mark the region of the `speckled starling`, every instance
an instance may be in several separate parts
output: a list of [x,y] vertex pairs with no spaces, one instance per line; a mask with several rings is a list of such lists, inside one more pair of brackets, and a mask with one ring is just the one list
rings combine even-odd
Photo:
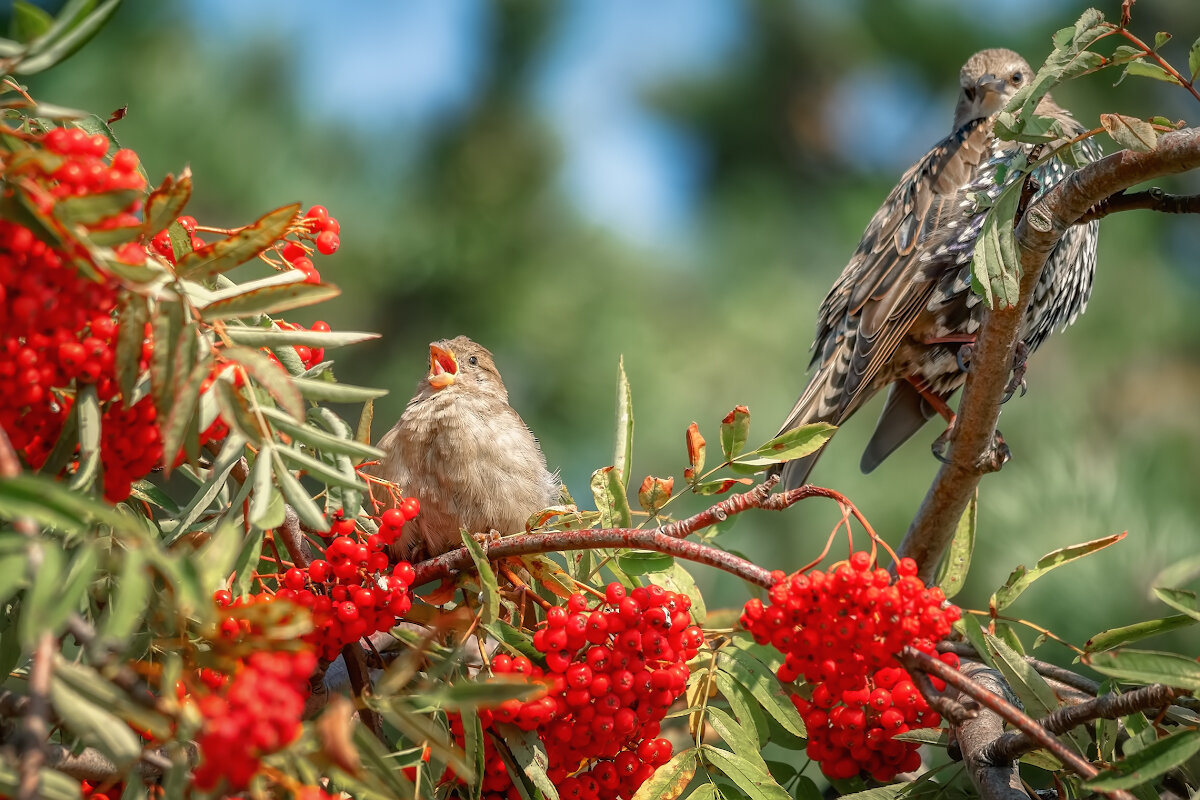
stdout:
[[[972,253],[989,205],[1020,172],[1005,168],[1017,155],[1030,155],[1033,145],[999,140],[993,133],[993,119],[1015,92],[1034,78],[1034,71],[1017,53],[1000,48],[974,53],[962,68],[953,131],[906,171],[872,219],[851,259],[821,305],[811,364],[817,369],[779,432],[821,420],[840,425],[879,390],[890,386],[889,396],[860,465],[868,473],[938,413],[953,419],[946,401],[966,381],[959,348],[972,341],[982,322],[985,304],[970,288]],[[1069,325],[1083,310],[1090,294],[1096,259],[1097,222],[1070,228],[1047,260],[1020,333],[1028,352],[1037,348],[1053,330]],[[1043,193],[1067,176],[1073,169],[1055,157],[1035,169],[1032,176]],[[1071,137],[1086,130],[1047,95],[1037,105],[1037,114],[1056,119]],[[778,467],[788,488],[805,483],[819,453]],[[1090,138],[1076,148],[1083,161],[1101,156]]]

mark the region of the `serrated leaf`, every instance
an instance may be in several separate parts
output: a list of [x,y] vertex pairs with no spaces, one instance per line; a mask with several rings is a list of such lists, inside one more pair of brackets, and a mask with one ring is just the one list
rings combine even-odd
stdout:
[[693,493],[703,496],[712,496],[722,494],[739,485],[752,485],[754,482],[747,478],[725,478],[697,483],[692,485],[691,489]]
[[358,490],[365,490],[367,486],[359,479],[357,474],[347,461],[348,470],[342,471],[330,465],[324,461],[302,452],[293,447],[280,446],[278,452],[291,468],[307,473],[311,477],[321,480],[328,486],[338,486]]
[[548,776],[549,758],[542,743],[534,731],[523,731],[510,724],[500,724],[495,727],[504,735],[504,741],[516,762],[525,775],[547,800],[558,800],[557,788]]
[[101,501],[72,491],[59,482],[40,475],[21,474],[0,481],[0,518],[13,519],[27,516],[41,526],[53,528],[69,533],[76,533],[95,524],[101,524],[125,531],[135,530],[132,520]]
[[185,167],[178,179],[168,174],[156,189],[150,193],[146,200],[143,221],[141,228],[142,233],[145,237],[150,238],[162,231],[172,222],[179,217],[190,198],[193,184],[190,169]]
[[916,785],[916,781],[896,783],[841,795],[838,800],[894,800],[912,795],[912,788]]
[[750,414],[748,408],[743,405],[738,405],[723,418],[721,428],[721,438],[722,450],[725,458],[728,462],[740,454],[744,449],[748,437],[750,422]]
[[939,569],[936,585],[941,588],[947,599],[954,597],[963,587],[969,569],[975,541],[978,505],[978,487],[974,493],[956,527],[954,535]]
[[448,711],[477,708],[481,706],[492,707],[507,699],[527,700],[544,694],[545,688],[522,677],[501,675],[482,680],[463,680],[451,684],[439,683],[434,691],[410,695],[413,705]]
[[812,454],[821,448],[829,439],[836,430],[836,426],[821,422],[798,427],[773,438],[753,451],[734,460],[736,464],[751,466],[763,466],[786,462]]
[[973,286],[978,286],[989,307],[997,310],[1014,307],[1019,298],[1020,262],[1015,240],[1014,219],[1017,210],[1024,181],[1018,176],[1004,188],[987,214],[976,242],[972,263]]
[[689,747],[674,756],[667,762],[656,769],[653,775],[640,786],[633,796],[632,800],[674,800],[684,791],[691,781],[696,771],[698,760],[696,749]]
[[1160,587],[1155,587],[1153,591],[1156,597],[1166,604],[1200,622],[1200,601],[1194,592]]
[[652,517],[658,513],[672,496],[674,481],[673,476],[665,479],[650,476],[646,476],[638,490],[638,499],[640,507]]
[[80,20],[66,6],[62,9],[53,26],[38,39],[47,45],[40,47],[31,47],[29,56],[17,62],[12,71],[18,74],[30,75],[45,70],[65,59],[82,46],[100,29],[119,6],[120,0],[106,0]]
[[1178,80],[1172,75],[1156,64],[1149,63],[1141,60],[1137,60],[1129,63],[1126,67],[1123,75],[1132,75],[1142,77],[1146,77],[1165,82],[1180,85]]
[[232,586],[232,594],[236,597],[241,597],[250,593],[254,584],[254,580],[260,560],[264,539],[263,531],[257,528],[253,528],[244,536],[238,555],[233,564],[233,573],[237,576]]
[[164,475],[169,475],[172,471],[176,456],[183,445],[190,429],[195,427],[201,387],[205,379],[209,377],[212,371],[212,358],[206,354],[200,362],[193,365],[182,383],[178,384],[174,393],[175,401],[160,425],[163,447],[163,457]]
[[628,487],[630,466],[632,462],[632,453],[634,426],[631,389],[623,366],[623,356],[620,356],[618,366],[617,395],[614,446],[614,467],[624,488]]
[[557,597],[566,600],[575,592],[574,585],[569,575],[556,563],[544,555],[537,554],[520,557],[532,576],[544,587]]
[[174,532],[167,540],[168,545],[187,533],[190,527],[209,506],[225,486],[229,475],[241,457],[245,440],[238,432],[232,431],[221,448],[209,474],[186,505],[180,512]]
[[260,351],[242,346],[234,346],[223,349],[224,358],[241,365],[253,380],[263,387],[279,404],[282,409],[297,420],[303,420],[305,415],[304,403],[299,391],[292,383],[293,379],[283,369],[279,364],[273,361]]
[[1085,652],[1093,652],[1107,650],[1194,624],[1199,620],[1186,614],[1181,614],[1106,630],[1090,638],[1084,645]]
[[141,549],[133,548],[125,551],[120,558],[120,573],[115,577],[114,588],[110,590],[107,611],[98,632],[101,638],[123,643],[131,636],[147,612],[147,602],[151,594],[152,580],[147,569],[147,559]]
[[205,322],[257,316],[264,314],[275,314],[319,303],[339,295],[341,290],[331,284],[315,284],[299,282],[264,286],[243,291],[236,295],[215,300],[200,308],[199,313]]
[[1005,584],[992,596],[991,605],[998,611],[1010,605],[1036,580],[1053,570],[1106,548],[1122,540],[1127,534],[1123,533],[1094,540],[1052,551],[1041,558],[1032,570],[1027,570],[1024,566],[1020,566],[1013,571]]
[[973,614],[965,614],[953,625],[954,629],[962,633],[967,640],[981,656],[988,666],[998,670],[998,666],[987,645],[982,624],[978,617]]
[[700,747],[701,755],[708,764],[728,777],[740,789],[744,792],[749,800],[791,800],[790,794],[776,783],[764,766],[760,767],[756,764],[737,754],[706,744]]
[[740,725],[726,712],[710,705],[706,712],[708,721],[721,739],[731,748],[734,753],[768,770],[766,763],[762,758],[761,751],[762,743],[756,739],[752,728],[748,729]]
[[269,212],[254,223],[221,240],[209,244],[187,255],[177,262],[176,272],[183,279],[201,281],[226,272],[255,258],[285,236],[288,229],[299,213],[300,204],[296,203]]
[[134,189],[124,189],[78,196],[74,196],[58,200],[53,207],[53,215],[65,225],[92,225],[122,212],[132,203],[143,196],[143,191]]
[[145,336],[145,326],[149,316],[149,310],[146,299],[137,293],[126,290],[120,293],[118,304],[118,330],[115,346],[115,372],[119,389],[124,400],[125,407],[129,407],[134,388],[139,377],[139,370]]
[[160,419],[165,418],[170,409],[172,398],[171,390],[176,383],[174,351],[179,341],[185,315],[183,301],[159,300],[150,318],[152,323],[153,348],[150,360],[151,383],[156,408]]
[[477,779],[469,783],[469,800],[481,800],[483,780],[477,776],[484,775],[485,761],[485,743],[482,725],[479,717],[475,710],[470,708],[465,708],[460,711],[464,740],[464,753],[465,759],[474,769],[474,773]]
[[302,378],[292,378],[292,383],[304,398],[320,402],[345,403],[361,403],[387,394],[387,390],[344,384],[325,380]]
[[1102,674],[1123,680],[1147,684],[1159,683],[1196,692],[1200,690],[1200,663],[1174,653],[1129,649],[1122,649],[1086,654],[1082,658],[1083,662]]
[[1101,124],[1110,137],[1120,146],[1136,152],[1150,152],[1155,148],[1157,141],[1157,133],[1150,123],[1138,118],[1117,114],[1100,114]]
[[[57,633],[57,627],[52,624],[51,615],[66,574],[66,557],[58,542],[52,539],[46,539],[42,541],[41,552],[42,561],[33,577],[32,587],[25,597],[20,618],[20,641],[23,649],[31,650],[39,635],[44,632]],[[65,618],[58,623],[65,622]]]
[[1200,37],[1190,47],[1188,55],[1188,60],[1190,80],[1195,81],[1200,74]]
[[717,663],[719,669],[727,673],[748,690],[751,695],[771,717],[775,719],[785,730],[797,737],[807,737],[803,720],[775,675],[766,665],[744,650],[726,647],[719,653]]
[[714,681],[720,693],[729,704],[740,723],[753,729],[755,738],[762,743],[768,742],[770,730],[766,717],[761,707],[746,688],[736,681],[728,673],[717,671],[714,675]]
[[479,577],[481,596],[478,600],[481,613],[481,625],[488,625],[498,620],[499,616],[499,595],[498,582],[482,547],[476,539],[469,532],[461,532],[462,540],[474,563]]
[[320,531],[328,530],[328,523],[323,513],[309,494],[285,465],[277,449],[272,448],[270,455],[277,484],[280,488],[286,501],[291,504],[303,524],[313,530]]
[[904,733],[894,734],[891,738],[902,741],[915,742],[921,744],[936,746],[946,748],[950,739],[946,730],[939,728],[919,728],[910,730]]
[[1085,782],[1084,787],[1090,790],[1106,793],[1131,788],[1145,784],[1173,769],[1180,767],[1200,751],[1200,730],[1184,730],[1150,744]]
[[590,485],[597,509],[601,516],[600,528],[628,528],[632,526],[632,517],[621,476],[614,466],[597,469],[592,475]]
[[119,771],[127,770],[138,758],[142,748],[136,734],[118,717],[106,708],[96,704],[55,675],[51,680],[50,695],[52,705],[65,726],[85,743],[98,749],[116,765]]
[[[1053,690],[1020,653],[998,637],[984,633],[986,644],[992,661],[1024,705],[1025,712],[1035,717],[1044,717],[1058,708],[1059,702]],[[1087,742],[1077,729],[1058,737],[1071,746],[1078,755],[1086,754]]]
[[675,563],[673,556],[648,550],[633,550],[621,553],[617,557],[618,566],[629,576],[634,577],[649,573],[661,572],[671,569]]
[[285,346],[303,346],[329,349],[379,339],[381,334],[371,332],[351,331],[325,331],[293,330],[230,325],[224,331],[233,343],[249,346],[277,348]]

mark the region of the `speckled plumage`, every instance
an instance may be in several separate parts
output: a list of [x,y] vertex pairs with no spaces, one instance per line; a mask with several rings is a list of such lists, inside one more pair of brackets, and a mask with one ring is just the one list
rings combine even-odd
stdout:
[[[434,556],[461,545],[460,530],[479,533],[495,530],[502,534],[521,532],[530,515],[557,502],[562,484],[549,470],[537,441],[516,411],[510,407],[506,390],[489,351],[464,336],[431,344],[431,373],[420,381],[400,420],[377,444],[387,455],[372,473],[397,484],[405,495],[419,499],[422,513],[405,527],[395,551],[402,557]],[[458,370],[451,384],[438,387],[433,363],[437,358],[435,349],[452,354]]]
[[[997,167],[1031,151],[1032,145],[1001,141],[992,134],[992,118],[1035,73],[1017,53],[996,48],[975,53],[962,68],[953,131],[907,171],[871,220],[856,251],[821,305],[811,364],[816,371],[779,432],[821,420],[840,425],[879,390],[891,386],[890,395],[861,461],[868,473],[936,414],[909,379],[944,401],[966,381],[956,357],[963,338],[975,335],[983,318],[983,299],[970,291],[971,258],[988,207],[1007,184],[996,181]],[[1071,323],[1086,305],[1095,269],[1097,222],[1071,228],[1049,257],[1022,328],[1022,337],[1031,352],[1055,329]],[[1044,192],[1071,173],[1072,168],[1053,158],[1033,174]],[[803,484],[816,461],[816,455],[788,463],[779,470],[788,488]],[[1039,104],[1037,113],[1057,119],[1069,136],[1085,130],[1047,95]],[[1089,138],[1080,147],[1084,160],[1099,158],[1099,151]],[[1019,173],[1008,169],[1006,182]],[[959,342],[934,342],[955,337]]]

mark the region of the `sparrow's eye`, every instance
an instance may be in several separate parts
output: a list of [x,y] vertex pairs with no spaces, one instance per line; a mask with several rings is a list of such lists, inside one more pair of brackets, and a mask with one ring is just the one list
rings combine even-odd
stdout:
[[468,359],[468,363],[473,366],[477,365],[478,361],[477,357],[473,356],[472,356]]

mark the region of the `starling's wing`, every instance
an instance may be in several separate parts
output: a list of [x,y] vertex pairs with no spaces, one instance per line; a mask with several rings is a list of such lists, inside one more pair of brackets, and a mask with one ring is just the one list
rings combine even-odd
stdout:
[[[853,256],[820,307],[812,363],[818,369],[781,428],[780,433],[816,421],[843,422],[879,387],[871,382],[891,358],[905,335],[925,307],[942,265],[935,260],[921,259],[924,243],[952,211],[960,189],[968,184],[989,150],[990,122],[975,119],[940,142],[905,173],[870,222]],[[782,468],[785,486],[800,486],[815,462],[815,455]]]

